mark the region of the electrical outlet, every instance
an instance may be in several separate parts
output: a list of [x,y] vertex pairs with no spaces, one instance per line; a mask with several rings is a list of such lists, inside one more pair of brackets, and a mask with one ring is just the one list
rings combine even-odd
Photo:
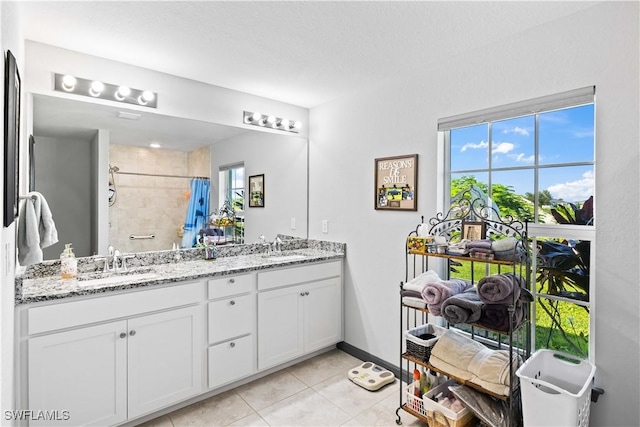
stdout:
[[322,220],[322,232],[324,233],[328,233],[328,220]]
[[296,228],[296,218],[291,218],[290,228],[291,230],[295,230]]

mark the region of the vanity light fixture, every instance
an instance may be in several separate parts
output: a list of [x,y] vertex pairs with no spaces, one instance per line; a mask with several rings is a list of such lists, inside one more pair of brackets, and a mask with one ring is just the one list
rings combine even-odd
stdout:
[[64,91],[70,92],[74,90],[77,81],[75,77],[71,75],[64,75],[62,79],[62,87]]
[[54,90],[84,96],[88,96],[101,99],[143,106],[153,108],[157,108],[157,94],[151,91],[147,90],[134,89],[127,86],[110,84],[97,80],[92,80],[76,77],[68,74],[66,75],[54,73]]
[[115,98],[119,101],[124,101],[131,93],[131,89],[127,86],[119,86],[117,90],[114,95]]
[[272,115],[264,115],[260,113],[244,111],[243,116],[243,122],[247,124],[291,132],[298,133],[302,126],[301,122],[291,120],[284,118],[279,118]]

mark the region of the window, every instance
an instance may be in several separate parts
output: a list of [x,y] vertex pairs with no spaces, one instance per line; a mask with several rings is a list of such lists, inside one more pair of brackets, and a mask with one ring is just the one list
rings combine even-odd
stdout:
[[480,189],[498,208],[502,217],[509,216],[528,223],[528,232],[532,249],[532,278],[536,300],[534,309],[535,323],[532,335],[533,348],[550,348],[593,359],[592,313],[593,279],[590,269],[595,238],[594,222],[595,178],[595,99],[593,86],[569,92],[441,120],[439,124],[440,139],[444,142],[445,204],[459,192],[473,185]]
[[235,213],[235,217],[234,240],[238,243],[244,243],[244,196],[245,192],[244,183],[244,164],[238,164],[229,166],[221,167],[219,173],[219,201],[218,212],[224,209],[225,204],[229,205]]

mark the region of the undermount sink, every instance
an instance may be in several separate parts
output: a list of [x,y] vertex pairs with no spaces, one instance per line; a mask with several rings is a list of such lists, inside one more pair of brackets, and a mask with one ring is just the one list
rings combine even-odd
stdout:
[[305,258],[305,255],[298,254],[294,253],[293,254],[281,253],[272,253],[270,254],[264,254],[263,257],[270,260],[275,261],[288,261],[301,259]]
[[128,282],[153,279],[159,276],[149,268],[148,269],[144,269],[122,272],[91,273],[85,276],[79,276],[75,279],[83,286],[103,285],[121,282]]

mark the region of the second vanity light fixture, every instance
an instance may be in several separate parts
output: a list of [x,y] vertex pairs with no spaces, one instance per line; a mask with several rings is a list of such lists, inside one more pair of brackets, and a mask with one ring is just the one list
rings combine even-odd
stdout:
[[137,105],[153,108],[157,108],[157,94],[151,91],[135,89],[124,86],[115,85],[95,80],[90,80],[81,78],[66,74],[66,75],[54,73],[54,90],[79,95],[88,96],[101,99],[120,102]]
[[301,126],[301,122],[259,113],[260,112],[252,112],[244,111],[243,116],[243,123],[274,129],[298,133]]

